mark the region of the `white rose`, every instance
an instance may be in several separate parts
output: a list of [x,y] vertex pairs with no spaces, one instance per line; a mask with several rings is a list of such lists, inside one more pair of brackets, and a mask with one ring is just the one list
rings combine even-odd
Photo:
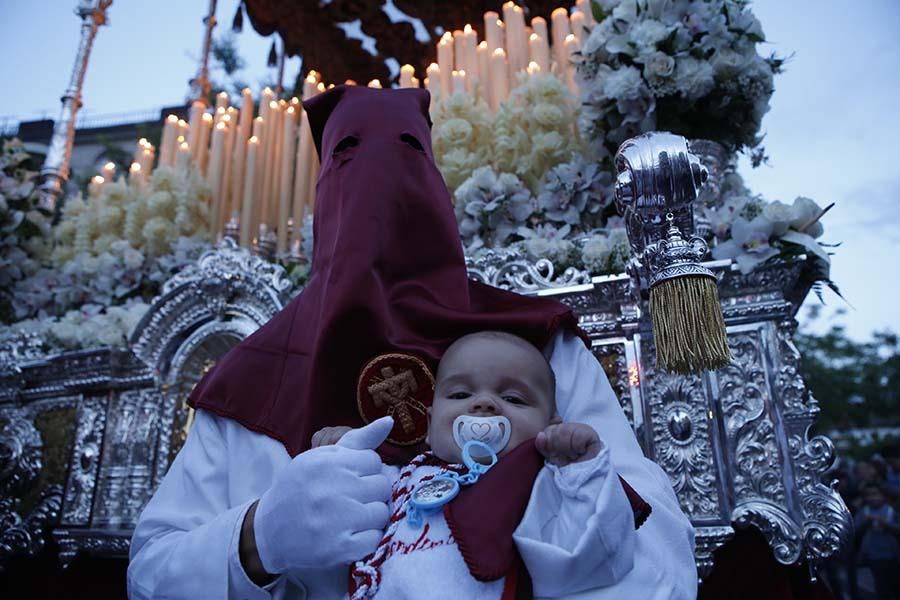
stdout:
[[675,72],[675,83],[680,93],[688,99],[698,99],[708,94],[714,88],[714,73],[713,68],[708,62],[689,57],[684,57],[677,60]]
[[644,76],[649,80],[669,77],[674,73],[675,67],[675,59],[672,57],[662,52],[654,52],[645,58],[644,67]]
[[564,119],[564,114],[561,108],[547,103],[543,103],[534,106],[533,114],[535,121],[543,127],[552,128],[556,128],[560,126]]
[[438,126],[437,136],[441,143],[451,147],[456,147],[467,146],[470,142],[472,138],[472,127],[467,121],[457,118],[452,118]]
[[711,63],[716,74],[721,78],[732,76],[739,72],[745,67],[746,59],[744,55],[727,48],[718,48],[711,59]]
[[655,19],[645,19],[633,25],[630,31],[631,38],[637,45],[640,50],[655,50],[657,43],[665,39],[669,34],[670,30],[667,26]]
[[814,200],[806,197],[797,197],[793,203],[794,219],[790,222],[790,227],[807,234],[814,238],[820,237],[824,231],[823,225],[818,221],[811,225],[808,224],[821,213],[822,209]]
[[530,256],[537,258],[546,258],[552,251],[550,240],[540,237],[532,237],[525,241],[526,250]]

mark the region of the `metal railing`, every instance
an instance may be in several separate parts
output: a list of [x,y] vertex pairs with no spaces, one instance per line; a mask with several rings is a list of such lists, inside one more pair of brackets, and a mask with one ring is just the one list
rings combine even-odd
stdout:
[[[156,107],[136,111],[96,114],[79,114],[76,123],[76,130],[110,127],[129,124],[161,121],[161,112],[165,107]],[[17,133],[20,123],[35,120],[51,119],[51,116],[45,112],[38,116],[22,117],[10,115],[0,115],[0,136],[12,136]]]

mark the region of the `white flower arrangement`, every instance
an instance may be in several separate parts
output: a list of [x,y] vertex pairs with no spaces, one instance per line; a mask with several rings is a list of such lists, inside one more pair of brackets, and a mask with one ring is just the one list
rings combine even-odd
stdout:
[[461,236],[464,245],[472,251],[484,246],[489,248],[506,246],[510,241],[516,241],[515,235],[534,212],[536,207],[535,199],[521,181],[511,173],[496,173],[491,166],[484,166],[476,170],[455,192],[455,208]]
[[125,347],[135,327],[149,308],[148,304],[138,299],[119,306],[109,306],[105,307],[95,304],[85,304],[77,310],[70,310],[61,316],[22,320],[5,329],[0,336],[0,345],[20,333],[37,334],[43,343],[45,351],[54,352],[99,347]]
[[19,139],[4,140],[0,154],[0,322],[12,317],[12,299],[11,292],[15,284],[33,274],[49,254],[51,238],[51,223],[50,214],[38,209],[37,172],[29,169],[30,158]]
[[773,75],[780,71],[783,60],[775,57],[764,58],[757,53],[757,44],[765,40],[760,23],[750,11],[747,0],[685,0],[677,2],[661,2],[657,0],[595,0],[594,6],[600,17],[584,43],[577,67],[582,106],[579,122],[582,133],[590,142],[594,157],[599,160],[610,157],[624,140],[644,132],[656,129],[669,131],[686,137],[712,139],[733,150],[758,147],[758,130],[773,90]]

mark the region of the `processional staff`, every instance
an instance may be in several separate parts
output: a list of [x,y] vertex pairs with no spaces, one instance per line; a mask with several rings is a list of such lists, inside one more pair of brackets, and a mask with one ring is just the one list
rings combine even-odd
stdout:
[[97,29],[108,22],[106,10],[112,4],[112,0],[81,0],[74,12],[82,19],[81,38],[74,67],[68,88],[61,99],[62,105],[59,119],[55,123],[47,154],[41,170],[42,181],[39,192],[40,198],[39,205],[46,210],[54,211],[68,177],[75,132],[76,116],[82,104],[81,95],[88,62]]

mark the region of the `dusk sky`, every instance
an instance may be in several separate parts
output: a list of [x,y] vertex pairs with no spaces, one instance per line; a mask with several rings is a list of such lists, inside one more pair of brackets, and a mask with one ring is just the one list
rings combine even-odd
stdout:
[[[790,203],[797,195],[809,196],[823,206],[835,201],[836,205],[825,217],[823,242],[842,243],[833,256],[832,275],[852,307],[828,292],[824,318],[815,328],[820,331],[830,322],[843,323],[854,338],[865,339],[876,329],[900,330],[900,266],[900,170],[896,156],[900,139],[900,3],[895,0],[860,0],[853,2],[830,0],[759,0],[751,4],[769,40],[760,50],[793,56],[776,80],[776,90],[763,125],[770,164],[754,170],[742,160],[741,171],[753,191]],[[201,0],[115,0],[109,10],[110,24],[99,31],[84,85],[84,115],[144,111],[185,101],[188,81],[196,72],[203,31],[202,19],[209,3]],[[73,13],[76,0],[35,3],[22,0],[0,0],[0,56],[4,56],[0,79],[0,126],[5,119],[57,118],[60,97],[68,83],[79,38],[80,21]],[[275,78],[265,64],[271,40],[258,36],[246,20],[238,39],[241,55],[249,65],[240,78],[254,85]],[[229,29],[238,0],[220,0],[218,33]],[[290,85],[300,67],[299,58],[288,61],[285,80]],[[843,315],[829,316],[842,306],[847,310]],[[813,295],[806,304],[819,302]]]

